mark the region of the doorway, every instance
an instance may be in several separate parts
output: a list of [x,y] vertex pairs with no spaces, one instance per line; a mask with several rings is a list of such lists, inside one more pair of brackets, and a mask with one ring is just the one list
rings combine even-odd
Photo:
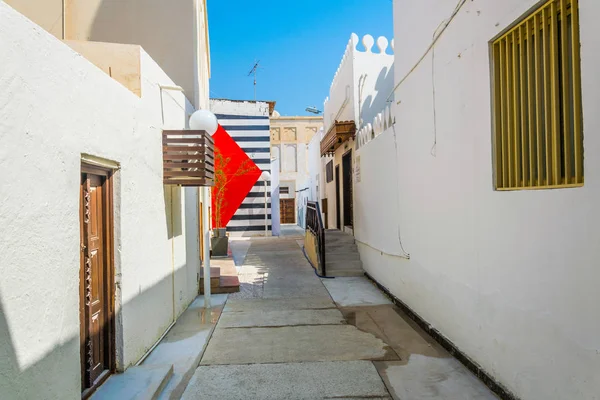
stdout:
[[115,369],[114,291],[113,236],[113,208],[111,171],[89,166],[83,164],[82,169],[80,191],[80,227],[81,249],[80,274],[80,330],[81,376],[82,392],[84,397],[89,396]]
[[340,183],[340,175],[339,166],[338,164],[335,168],[335,185],[336,207],[336,228],[341,231],[341,206]]
[[343,193],[344,215],[343,215],[345,227],[353,227],[353,183],[352,158],[352,154],[351,150],[342,156],[343,180]]
[[295,224],[296,222],[295,199],[280,199],[280,224]]

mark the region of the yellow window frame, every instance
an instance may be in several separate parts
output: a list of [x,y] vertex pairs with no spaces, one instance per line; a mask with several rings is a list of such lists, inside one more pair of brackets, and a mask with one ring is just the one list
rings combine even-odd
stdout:
[[494,136],[493,140],[494,154],[495,190],[512,190],[578,187],[584,185],[581,79],[578,0],[548,0],[537,8],[491,43],[492,52]]

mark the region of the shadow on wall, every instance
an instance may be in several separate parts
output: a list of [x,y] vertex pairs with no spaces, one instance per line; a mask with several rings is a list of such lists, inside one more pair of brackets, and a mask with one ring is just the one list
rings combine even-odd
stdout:
[[[16,344],[19,338],[12,336],[10,326],[0,292],[0,391],[2,399],[73,399],[80,398],[81,391],[80,362],[80,350],[79,335],[63,339],[58,343],[41,358],[32,364],[25,367],[20,365]],[[172,280],[170,274],[155,285],[140,293],[122,306],[115,317],[117,324],[117,353],[123,350],[118,348],[119,332],[119,322],[125,314],[125,329],[134,324],[137,326],[148,317],[152,317],[152,307],[157,306],[164,308],[164,304],[170,304],[172,300]],[[140,310],[140,304],[145,304],[149,314],[140,317],[137,321],[128,313],[129,309]],[[168,321],[162,326],[158,326],[153,334],[156,340],[161,336],[172,321]],[[139,353],[138,360],[154,343],[135,350]],[[185,274],[185,265],[176,268],[175,275]],[[42,339],[47,337],[44,331],[39,331],[35,334]],[[58,314],[63,312],[54,307]],[[43,306],[43,298],[38,305]],[[19,352],[23,353],[22,345]],[[71,329],[75,327],[64,327]]]
[[168,237],[168,240],[182,235],[182,212],[181,191],[179,187],[172,185],[164,186],[164,195],[165,213]]
[[[360,109],[362,122],[363,126],[369,123],[372,123],[377,114],[383,111],[387,105],[393,103],[393,95],[390,99],[390,101],[387,99],[391,92],[394,86],[394,68],[393,64],[390,68],[386,67],[383,68],[377,78],[373,92],[378,93],[374,96],[371,94],[364,99]],[[367,75],[367,81],[369,78]]]
[[142,0],[126,0],[118,1],[98,0],[99,6],[94,19],[90,23],[91,28],[86,37],[77,37],[78,40],[83,40],[140,45],[161,67],[174,82],[184,88],[188,99],[194,102],[194,87],[193,68],[195,64],[194,39],[194,1],[167,2]]

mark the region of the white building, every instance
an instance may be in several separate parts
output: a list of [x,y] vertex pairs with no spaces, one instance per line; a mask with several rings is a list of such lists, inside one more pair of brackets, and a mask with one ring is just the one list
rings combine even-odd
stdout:
[[330,95],[324,102],[324,135],[321,141],[320,154],[325,157],[325,168],[323,174],[325,181],[321,195],[327,205],[322,210],[325,214],[325,225],[330,228],[344,230],[351,232],[354,224],[353,205],[353,176],[355,153],[355,134],[358,128],[375,117],[387,105],[391,104],[390,94],[393,88],[394,75],[393,70],[394,59],[393,46],[385,37],[379,37],[376,42],[371,35],[365,35],[359,43],[359,36],[352,34],[330,89]]
[[[174,82],[140,45],[61,41],[5,3],[0,1],[0,105],[0,164],[1,168],[0,235],[0,397],[8,399],[78,399],[112,372],[123,370],[139,361],[197,295],[200,263],[198,228],[198,189],[163,185],[162,129],[184,129],[194,107]],[[208,93],[207,82],[203,77],[190,93]],[[207,68],[208,49],[202,45],[203,68]],[[39,16],[37,7],[20,8]],[[198,102],[208,105],[208,97]]]
[[479,369],[499,385],[495,388],[523,399],[594,399],[600,392],[600,321],[597,317],[599,264],[595,250],[600,240],[600,176],[600,135],[600,117],[596,111],[600,102],[600,58],[598,54],[600,3],[592,0],[514,0],[479,2],[434,0],[420,1],[394,1],[395,63],[394,93],[390,89],[383,97],[393,99],[392,111],[384,111],[373,120],[365,119],[359,129],[354,192],[354,231],[365,271],[464,354]]
[[[271,159],[269,143],[270,139],[270,116],[274,110],[275,103],[262,101],[246,101],[222,99],[210,99],[210,110],[217,116],[219,123],[227,132],[235,142],[262,172],[271,172]],[[226,227],[229,234],[235,236],[260,236],[265,234],[270,235],[272,231],[271,208],[271,202],[272,190],[277,188],[272,181],[263,181],[259,179],[250,190]],[[231,192],[238,189],[230,186],[226,191]],[[267,225],[265,230],[265,220]]]
[[280,184],[279,188],[280,204],[280,218],[282,224],[296,224],[304,227],[305,201],[306,201],[310,182],[309,178],[308,147],[311,140],[323,126],[323,118],[316,116],[281,116],[276,112],[271,119],[271,155],[280,161]]

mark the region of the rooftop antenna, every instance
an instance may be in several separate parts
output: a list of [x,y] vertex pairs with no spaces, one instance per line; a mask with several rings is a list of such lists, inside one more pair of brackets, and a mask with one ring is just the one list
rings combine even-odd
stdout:
[[260,60],[258,61],[256,61],[254,65],[250,71],[248,75],[249,76],[253,75],[254,77],[254,99],[256,102],[256,91],[257,81],[256,76],[257,78],[257,72],[259,68],[259,66]]

